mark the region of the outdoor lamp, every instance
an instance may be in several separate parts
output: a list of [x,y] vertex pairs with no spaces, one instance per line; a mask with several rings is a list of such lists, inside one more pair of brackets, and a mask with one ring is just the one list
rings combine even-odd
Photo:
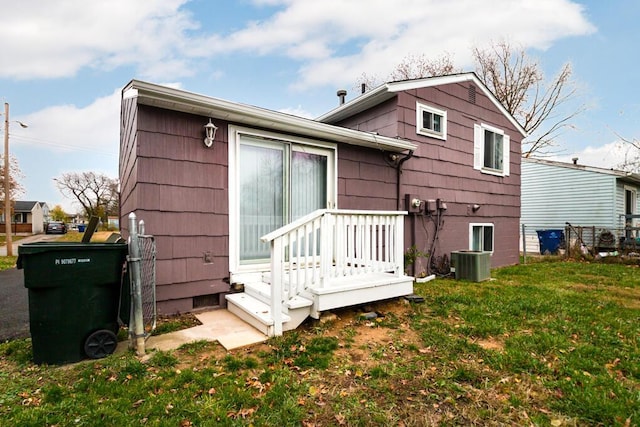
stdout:
[[209,118],[209,122],[205,126],[204,124],[205,136],[204,143],[206,147],[210,148],[213,144],[216,133],[218,128],[212,123],[211,118]]

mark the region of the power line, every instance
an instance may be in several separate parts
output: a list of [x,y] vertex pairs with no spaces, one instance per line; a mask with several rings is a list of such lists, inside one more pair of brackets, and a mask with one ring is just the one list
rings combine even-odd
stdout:
[[94,148],[78,146],[64,144],[57,142],[35,138],[27,137],[20,135],[11,134],[13,140],[17,139],[24,141],[28,143],[32,142],[36,143],[60,148],[64,148],[73,151],[83,151],[106,155],[109,156],[117,157],[117,154],[110,152],[99,150]]

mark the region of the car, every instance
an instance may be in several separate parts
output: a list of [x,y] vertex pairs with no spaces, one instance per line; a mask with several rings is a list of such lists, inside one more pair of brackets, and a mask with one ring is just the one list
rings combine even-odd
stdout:
[[47,223],[46,230],[46,234],[58,233],[62,234],[66,234],[67,232],[67,227],[65,223],[60,221],[52,221]]

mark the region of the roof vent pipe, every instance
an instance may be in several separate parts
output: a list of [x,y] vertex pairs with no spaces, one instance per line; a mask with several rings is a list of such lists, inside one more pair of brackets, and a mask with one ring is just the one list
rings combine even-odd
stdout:
[[342,89],[337,91],[337,95],[339,99],[339,105],[343,105],[345,102],[345,98],[347,94],[347,91]]
[[361,94],[364,94],[366,91],[366,83],[361,83]]
[[572,161],[574,165],[578,165],[577,164],[579,158],[578,157],[574,157],[573,159],[572,157]]

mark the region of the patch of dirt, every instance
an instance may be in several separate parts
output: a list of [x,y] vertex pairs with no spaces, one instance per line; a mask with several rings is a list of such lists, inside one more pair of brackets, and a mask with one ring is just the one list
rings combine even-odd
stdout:
[[486,339],[480,339],[473,342],[478,345],[484,349],[498,351],[503,351],[504,349],[504,343],[494,338],[490,338]]

